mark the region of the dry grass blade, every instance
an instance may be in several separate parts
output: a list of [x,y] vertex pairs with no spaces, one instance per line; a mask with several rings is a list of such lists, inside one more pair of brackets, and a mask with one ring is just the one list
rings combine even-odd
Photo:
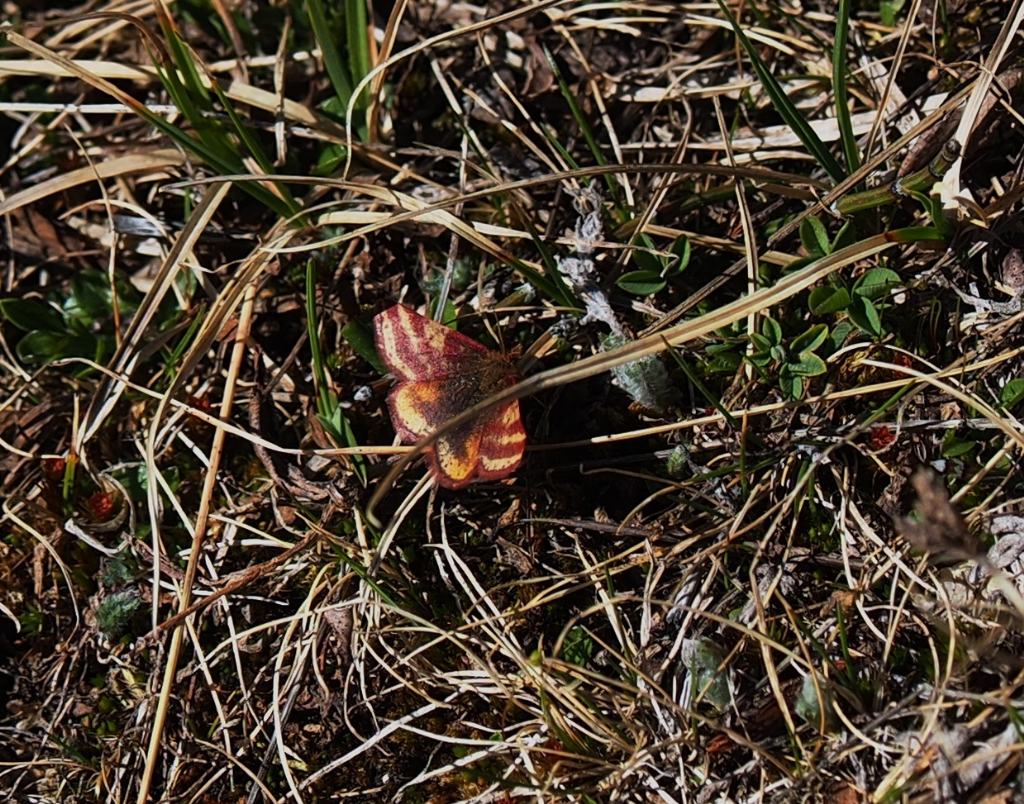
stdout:
[[[176,680],[177,666],[184,637],[183,628],[173,628],[164,670],[163,681],[156,704],[146,760],[137,800],[142,804],[148,800],[153,777],[160,759],[161,742],[170,699]],[[179,613],[186,611],[189,607],[199,559],[204,542],[219,465],[226,435],[223,429],[218,428],[215,432],[210,452],[210,462],[206,474],[192,538],[192,545],[179,595]],[[220,419],[229,419],[234,402],[235,383],[244,355],[251,322],[255,290],[250,286],[247,298],[243,305],[237,331],[224,395],[219,410]],[[151,428],[151,439],[154,434]]]
[[114,158],[66,173],[27,188],[0,201],[0,215],[6,215],[24,206],[36,203],[52,195],[68,191],[79,185],[108,178],[115,178],[137,173],[146,173],[152,175],[166,175],[165,169],[180,166],[185,161],[183,156],[178,150],[164,149],[156,149],[149,153],[133,154]]

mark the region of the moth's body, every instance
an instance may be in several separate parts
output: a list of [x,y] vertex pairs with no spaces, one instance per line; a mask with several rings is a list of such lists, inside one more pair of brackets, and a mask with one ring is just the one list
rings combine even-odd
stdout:
[[[378,314],[374,321],[378,352],[399,381],[387,397],[392,421],[403,443],[414,443],[432,432],[449,419],[516,382],[518,377],[508,361],[470,338],[422,316],[400,304]],[[518,400],[500,404],[438,438],[426,453],[428,462],[439,484],[449,488],[460,488],[474,481],[503,478],[513,472],[521,464],[526,437],[520,418]]]

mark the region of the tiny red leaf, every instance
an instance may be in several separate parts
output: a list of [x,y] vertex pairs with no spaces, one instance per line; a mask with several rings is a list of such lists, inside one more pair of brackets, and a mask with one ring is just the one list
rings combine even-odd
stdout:
[[896,441],[896,436],[892,429],[886,425],[876,425],[871,428],[868,440],[870,448],[876,451],[884,449]]
[[106,522],[112,518],[116,508],[114,495],[108,492],[99,491],[91,495],[86,502],[86,508],[89,515],[95,522]]
[[62,458],[49,458],[42,461],[42,471],[45,478],[52,483],[60,483],[63,479],[66,467],[66,461]]

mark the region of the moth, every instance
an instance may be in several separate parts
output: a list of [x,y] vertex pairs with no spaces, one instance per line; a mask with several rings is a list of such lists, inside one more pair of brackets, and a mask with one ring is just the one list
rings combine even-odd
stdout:
[[[493,352],[469,337],[423,316],[402,305],[396,305],[376,315],[373,322],[377,351],[398,382],[387,396],[390,415],[396,431],[404,443],[415,443],[461,412],[516,382],[518,378],[513,366],[503,355]],[[428,465],[438,484],[447,488],[459,489],[475,481],[501,479],[513,473],[521,465],[526,439],[517,399],[495,406],[439,437],[425,452]]]

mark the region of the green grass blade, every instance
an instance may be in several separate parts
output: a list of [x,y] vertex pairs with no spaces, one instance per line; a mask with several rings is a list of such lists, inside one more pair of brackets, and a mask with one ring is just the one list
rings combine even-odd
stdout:
[[353,83],[346,67],[335,44],[334,35],[328,22],[321,0],[307,0],[306,5],[309,20],[322,55],[323,61],[333,88],[343,107],[348,107],[353,91]]
[[683,372],[694,387],[723,417],[734,430],[740,430],[740,425],[730,411],[724,406],[719,397],[710,390],[684,358],[680,355],[676,349],[668,349],[668,354]]
[[172,382],[177,373],[180,362],[187,348],[191,345],[205,318],[206,309],[205,305],[200,305],[196,310],[192,320],[185,332],[167,355],[164,361],[165,371],[168,382]]
[[740,43],[750,59],[753,68],[776,110],[805,146],[834,181],[841,182],[847,175],[825,145],[800,113],[771,73],[723,1],[717,0],[719,6],[732,27]]
[[557,304],[573,307],[580,304],[558,269],[557,261],[551,250],[537,232],[532,219],[513,201],[513,210],[518,223],[528,234],[539,254],[544,268],[543,275],[518,260],[514,260],[515,270],[525,277],[541,292]]
[[202,100],[201,110],[207,112],[213,111],[210,96],[204,85],[199,71],[187,48],[177,32],[172,28],[161,18],[163,32],[175,67],[180,71],[181,80],[175,74],[176,83],[188,97]]
[[[562,74],[552,53],[544,46],[544,53],[550,68],[554,75],[562,95],[565,100],[576,123],[596,163],[603,166],[609,164],[594,132],[590,122],[584,114],[574,94]],[[617,207],[621,202],[619,189],[612,174],[605,174],[604,178],[609,191]],[[552,139],[552,143],[557,146],[564,156],[568,156],[568,150]]]
[[[321,52],[325,68],[342,110],[347,109],[353,101],[354,85],[365,76],[356,69],[369,71],[369,57],[365,11],[360,0],[346,0],[344,8],[345,39],[348,58],[346,62],[336,44],[338,38],[327,17],[322,0],[306,0],[307,13],[313,33]],[[367,131],[365,119],[357,126],[359,139],[365,139]],[[355,108],[365,108],[365,99],[355,99]]]
[[[346,0],[344,22],[348,51],[349,75],[357,82],[363,79],[371,70],[366,7],[364,0]],[[363,94],[356,101],[356,108],[363,109],[367,106],[367,95]]]
[[[246,173],[248,172],[236,155],[225,155],[219,146],[211,142],[209,138],[201,139],[191,136],[180,128],[169,123],[163,117],[151,113],[143,107],[136,110],[139,115],[161,132],[199,158],[216,172],[227,175]],[[283,217],[289,217],[293,212],[285,201],[256,182],[239,182],[238,186],[265,206]]]
[[[217,84],[213,83],[214,90],[222,106],[226,112],[238,136],[251,156],[265,173],[274,173],[274,167],[255,135],[238,114],[233,105]],[[286,186],[275,183],[289,211],[289,216],[295,215],[300,211],[300,207]]]
[[[591,125],[561,72],[553,56],[548,49],[544,47],[544,52],[550,67],[554,74],[562,95],[565,100],[576,123],[583,135],[589,149],[597,164],[604,166],[609,164],[603,152]],[[604,176],[606,185],[613,200],[613,215],[616,225],[620,226],[630,221],[633,216],[623,203],[620,189],[613,174],[609,173]],[[573,168],[578,167],[569,152],[548,132],[549,142],[561,153],[563,157]],[[641,233],[637,238],[643,247],[651,251],[656,250],[656,244],[647,234]]]
[[314,260],[308,260],[306,267],[305,287],[306,291],[307,323],[310,346],[312,373],[317,394],[317,406],[321,415],[327,416],[331,408],[330,392],[320,344],[317,322],[316,291],[316,272]]
[[[349,447],[360,446],[348,419],[344,414],[335,395],[330,389],[319,339],[316,298],[316,269],[314,260],[308,260],[306,267],[305,285],[308,337],[311,355],[311,366],[317,398],[317,408],[321,424],[341,443]],[[362,456],[354,455],[352,459],[353,468],[361,482],[366,485],[366,467]]]
[[833,54],[833,71],[832,75],[834,99],[837,120],[848,172],[852,174],[860,167],[860,158],[852,123],[848,102],[847,83],[848,70],[847,55],[847,39],[849,27],[850,0],[839,0]]
[[[240,155],[239,144],[213,115],[215,111],[210,90],[204,83],[193,57],[176,31],[166,24],[161,24],[172,62],[163,65],[155,59],[157,74],[174,103],[180,110],[195,132],[194,137],[147,110],[140,112],[150,123],[199,157],[212,168],[224,174],[238,174],[248,172]],[[211,77],[212,95],[216,96],[234,127],[238,138],[248,153],[266,172],[273,172],[272,166],[255,137],[241,119],[226,96]],[[240,184],[244,190],[266,206],[283,216],[293,216],[298,210],[298,205],[286,189],[280,188],[281,197],[252,181]]]

